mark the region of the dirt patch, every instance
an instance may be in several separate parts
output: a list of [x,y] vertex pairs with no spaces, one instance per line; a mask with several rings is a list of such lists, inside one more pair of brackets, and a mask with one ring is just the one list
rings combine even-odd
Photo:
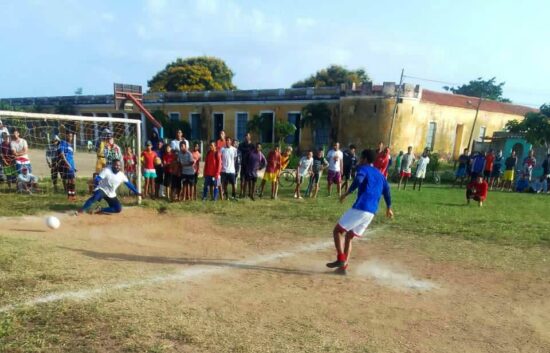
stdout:
[[[550,337],[546,326],[550,317],[550,303],[547,299],[550,281],[545,274],[500,271],[429,259],[413,248],[400,247],[378,238],[356,243],[350,265],[350,274],[345,277],[335,275],[323,265],[334,258],[334,252],[330,245],[283,258],[272,255],[314,243],[330,242],[330,232],[323,238],[303,240],[291,234],[271,234],[258,229],[220,226],[207,216],[172,214],[160,215],[153,210],[127,208],[118,216],[61,216],[62,227],[56,231],[47,230],[42,217],[1,219],[7,238],[22,238],[68,255],[71,262],[62,259],[41,265],[43,274],[62,266],[64,275],[76,278],[74,282],[61,283],[58,287],[45,287],[32,293],[42,295],[67,288],[94,288],[100,283],[111,285],[132,279],[174,274],[187,269],[220,268],[225,270],[186,280],[154,283],[107,292],[82,303],[96,302],[100,312],[109,321],[110,332],[104,323],[88,322],[89,337],[83,344],[101,351],[107,351],[106,341],[116,350],[129,343],[128,333],[123,328],[132,328],[133,335],[146,334],[149,342],[157,342],[164,352],[189,351],[220,352],[372,352],[550,352]],[[273,256],[259,266],[234,266],[261,255]],[[30,298],[15,295],[9,301],[19,301]],[[428,284],[432,284],[431,290],[417,290]],[[408,290],[396,290],[396,280],[399,288],[404,284]],[[28,326],[31,333],[42,328]],[[86,283],[78,282],[78,278],[86,278]],[[24,343],[26,337],[16,338]]]

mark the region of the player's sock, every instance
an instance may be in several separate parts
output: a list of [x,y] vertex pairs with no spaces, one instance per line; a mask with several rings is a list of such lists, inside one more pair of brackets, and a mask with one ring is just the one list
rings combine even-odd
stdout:
[[346,265],[346,254],[344,253],[339,253],[337,256],[337,260],[333,262],[327,263],[326,266],[330,268],[338,268],[342,267]]

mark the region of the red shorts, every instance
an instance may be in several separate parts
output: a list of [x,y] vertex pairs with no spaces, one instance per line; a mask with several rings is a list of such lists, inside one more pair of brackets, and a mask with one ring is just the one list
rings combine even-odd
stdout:
[[412,174],[412,172],[408,172],[402,171],[400,173],[400,177],[403,177],[410,178]]

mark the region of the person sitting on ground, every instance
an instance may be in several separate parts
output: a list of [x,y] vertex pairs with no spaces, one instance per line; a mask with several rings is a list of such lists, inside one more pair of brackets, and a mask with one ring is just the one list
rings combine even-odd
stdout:
[[38,178],[30,173],[28,168],[24,167],[21,170],[21,174],[18,175],[17,180],[17,188],[18,192],[21,192],[31,194],[39,189],[38,186]]
[[405,190],[408,181],[412,175],[412,166],[415,161],[415,157],[412,151],[413,147],[409,146],[406,153],[401,157],[400,166],[400,179],[398,185],[398,191],[400,188],[403,182],[403,190]]
[[94,213],[107,214],[121,213],[122,205],[118,199],[116,193],[117,188],[123,183],[137,196],[141,196],[141,194],[132,183],[130,183],[127,177],[121,170],[122,166],[120,160],[114,160],[110,167],[105,168],[96,176],[94,181],[95,187],[93,195],[89,198],[78,212],[79,214],[89,211],[93,204],[102,200],[106,201],[109,207],[105,208],[100,208]]
[[470,200],[472,199],[478,202],[479,207],[483,206],[483,202],[486,200],[488,191],[488,186],[487,182],[483,179],[483,175],[479,174],[476,178],[476,180],[470,182],[467,186],[466,194],[467,204],[470,204]]
[[529,179],[529,175],[527,174],[523,174],[522,177],[517,180],[514,190],[517,192],[521,193],[526,192],[529,190],[530,184]]

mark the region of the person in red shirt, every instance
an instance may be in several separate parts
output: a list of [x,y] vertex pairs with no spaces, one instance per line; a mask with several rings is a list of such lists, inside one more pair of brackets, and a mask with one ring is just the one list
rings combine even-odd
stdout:
[[479,175],[475,180],[471,182],[467,185],[466,194],[467,204],[470,204],[470,200],[472,199],[478,202],[479,207],[483,206],[483,202],[486,200],[488,191],[488,183],[484,180],[483,176]]
[[155,168],[155,161],[158,157],[156,153],[152,149],[152,145],[151,141],[147,141],[146,146],[146,150],[142,152],[141,157],[143,164],[143,174],[145,182],[144,191],[144,196],[148,195],[152,198],[154,198],[155,192],[155,180],[157,176]]
[[172,195],[171,191],[172,180],[174,176],[174,170],[173,166],[175,163],[177,156],[171,148],[170,144],[165,144],[165,151],[162,155],[162,163],[164,171],[164,175],[163,184],[166,189],[166,197],[170,200]]
[[[387,180],[389,162],[390,160],[390,149],[387,147],[382,149],[382,151],[378,153],[375,161],[373,165],[373,166],[381,172]],[[381,141],[379,145],[383,147],[383,143]]]
[[493,168],[495,157],[494,153],[492,149],[491,149],[486,153],[485,157],[486,161],[485,162],[484,174],[484,178],[487,182],[488,181],[490,180]]
[[278,185],[278,178],[281,168],[281,157],[280,148],[277,144],[274,149],[270,151],[267,157],[267,164],[261,184],[260,189],[259,196],[262,197],[266,182],[268,181],[271,182],[271,198],[273,199],[277,197]]
[[[224,148],[226,144],[226,134],[224,130],[219,131],[219,138],[216,142],[216,149],[217,153],[221,156],[221,152],[222,148]],[[220,176],[217,181],[217,186],[221,201],[222,199],[223,201],[223,189],[221,181],[221,176]]]
[[203,172],[204,180],[204,184],[202,200],[206,200],[209,191],[212,200],[217,200],[219,192],[217,182],[220,177],[221,171],[221,156],[218,152],[216,148],[216,144],[213,140],[209,146],[209,150],[205,158],[204,163],[204,168]]

